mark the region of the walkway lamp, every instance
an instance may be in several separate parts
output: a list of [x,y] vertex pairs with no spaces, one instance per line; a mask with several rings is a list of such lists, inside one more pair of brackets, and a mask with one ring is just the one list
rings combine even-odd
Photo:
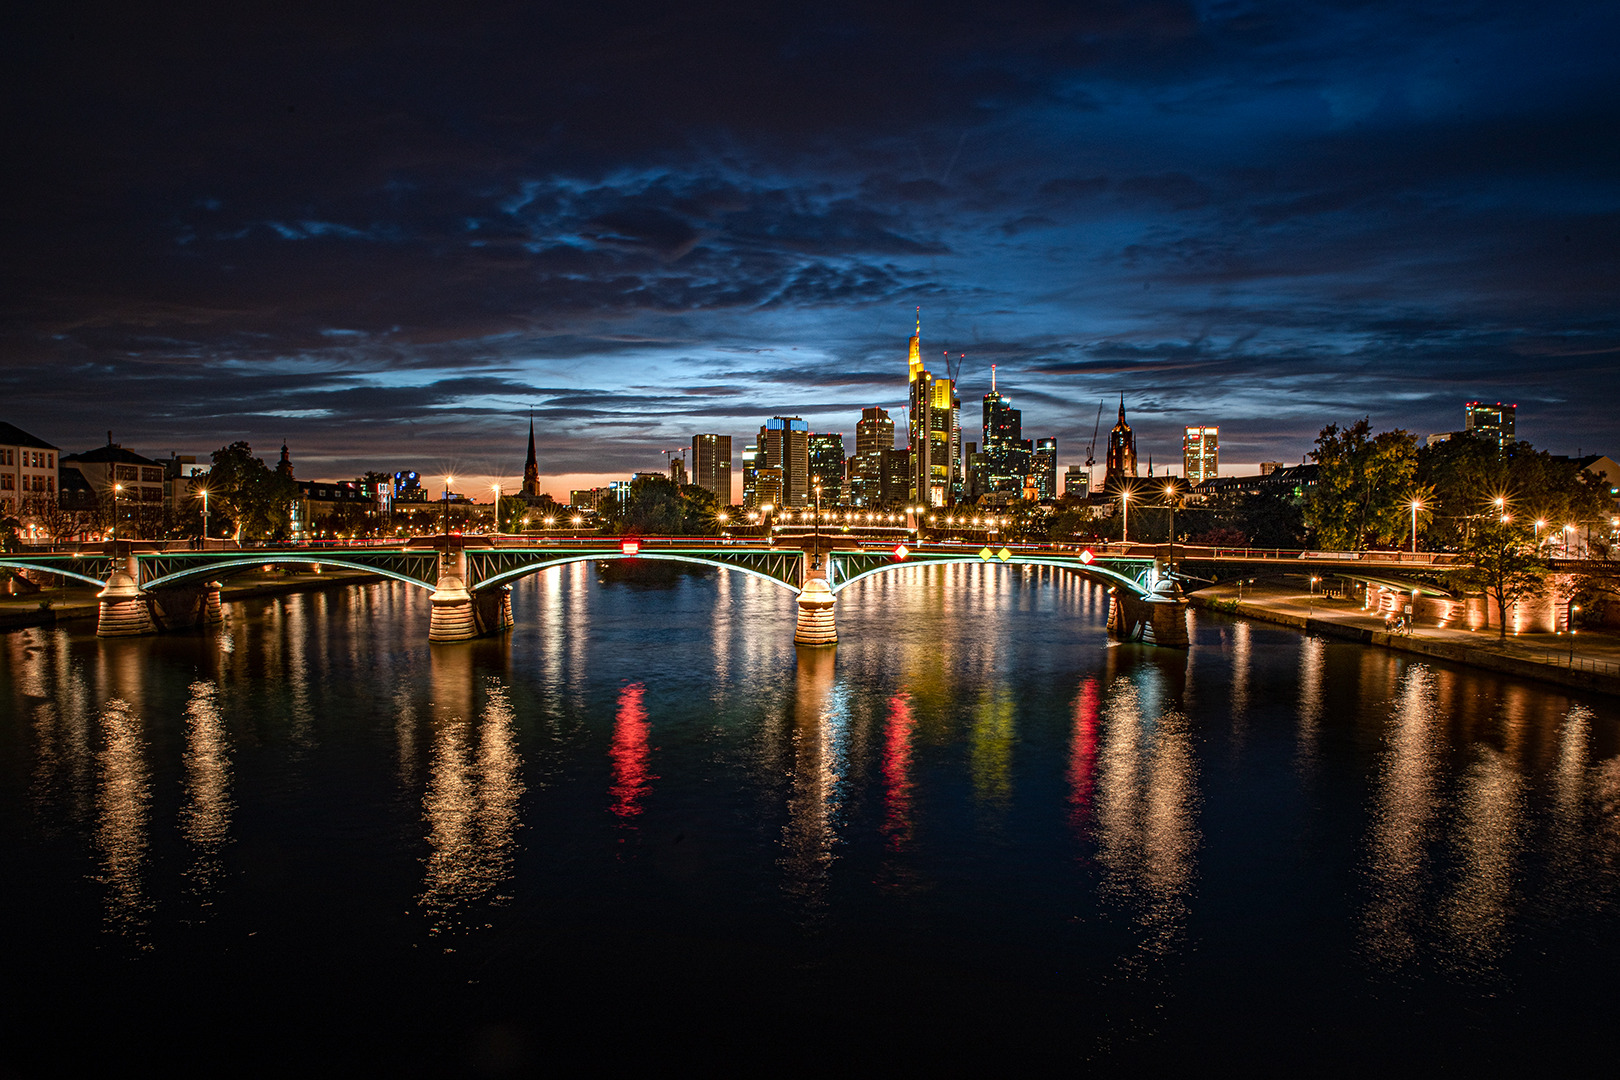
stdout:
[[1170,518],[1169,523],[1169,562],[1173,567],[1174,559],[1175,527],[1174,523],[1178,500],[1178,490],[1174,482],[1167,482],[1163,489],[1165,499],[1169,509]]
[[583,521],[583,516],[579,514],[575,514],[571,520],[573,526],[576,533],[580,528]]
[[122,490],[122,485],[115,482],[112,487],[113,496],[112,505],[112,526],[109,530],[109,536],[116,536],[117,532],[118,510],[118,498],[119,494]]
[[1131,494],[1130,490],[1127,488],[1121,490],[1122,514],[1122,543],[1128,543],[1128,506]]
[[1409,504],[1411,512],[1411,549],[1414,556],[1417,554],[1417,515],[1419,510],[1423,508],[1423,503],[1419,500],[1414,498]]
[[447,475],[445,478],[445,487],[443,499],[443,530],[448,542],[449,531],[448,522],[448,500],[450,492],[450,488],[453,482],[453,476]]
[[1573,595],[1567,603],[1566,624],[1569,637],[1569,646],[1568,653],[1570,666],[1572,666],[1575,629],[1573,621],[1573,614],[1581,610],[1580,605],[1573,605]]
[[205,486],[198,491],[203,503],[202,514],[202,536],[205,542],[207,537],[209,491]]
[[552,528],[555,522],[555,518],[551,516],[548,516],[543,519],[543,524],[548,534],[550,529]]
[[494,496],[494,530],[497,537],[501,534],[500,506],[501,498],[501,484],[497,482],[491,485]]

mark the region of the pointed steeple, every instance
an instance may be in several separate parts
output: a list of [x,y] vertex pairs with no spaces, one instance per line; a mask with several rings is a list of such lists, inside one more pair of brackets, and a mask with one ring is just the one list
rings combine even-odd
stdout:
[[528,448],[522,488],[522,494],[527,497],[535,498],[539,496],[538,483],[538,472],[532,411],[531,407],[530,414]]
[[1119,421],[1121,424],[1125,423],[1125,409],[1123,401],[1123,392],[1120,396],[1119,415]]

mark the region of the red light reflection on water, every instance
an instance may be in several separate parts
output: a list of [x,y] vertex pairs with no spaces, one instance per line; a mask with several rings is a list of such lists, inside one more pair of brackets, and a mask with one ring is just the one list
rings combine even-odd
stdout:
[[1083,833],[1092,814],[1092,795],[1095,779],[1099,701],[1098,686],[1095,678],[1088,678],[1082,685],[1076,700],[1074,734],[1068,776],[1071,788],[1070,799],[1070,825],[1078,832]]
[[911,742],[914,720],[909,707],[909,696],[903,692],[891,697],[889,713],[885,729],[882,768],[884,781],[886,814],[883,829],[889,851],[899,851],[911,841],[913,830],[912,813]]
[[648,763],[650,751],[648,740],[650,727],[644,703],[645,685],[639,682],[624,686],[620,693],[614,732],[610,752],[613,780],[609,791],[612,798],[611,813],[627,821],[642,813],[641,803],[654,776],[649,772]]

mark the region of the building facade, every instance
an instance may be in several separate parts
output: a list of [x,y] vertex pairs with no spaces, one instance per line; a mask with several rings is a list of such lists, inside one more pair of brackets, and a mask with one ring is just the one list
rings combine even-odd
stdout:
[[1075,498],[1084,499],[1090,495],[1090,476],[1088,471],[1080,466],[1070,465],[1065,472],[1063,497],[1068,498]]
[[58,448],[8,423],[0,422],[0,515],[25,514],[30,503],[55,502],[58,497]]
[[882,504],[883,451],[894,449],[895,425],[888,412],[880,407],[864,408],[856,427],[856,452],[849,464],[848,502],[857,506],[875,506]]
[[968,486],[978,496],[1002,492],[1023,492],[1033,469],[1033,445],[1022,437],[1021,412],[995,386],[995,369],[992,365],[992,390],[984,396],[982,408],[982,443],[972,459],[972,465],[976,472]]
[[1500,403],[1485,403],[1476,401],[1465,403],[1465,433],[1494,442],[1500,453],[1510,453],[1516,442],[1516,406]]
[[85,484],[114,515],[115,535],[142,538],[161,522],[166,484],[166,466],[161,462],[146,458],[113,442],[109,431],[107,445],[83,453],[64,456],[58,460],[63,471],[70,468],[80,473]]
[[732,494],[731,436],[715,434],[700,434],[692,436],[690,462],[692,483],[709,491],[715,495],[721,507],[733,506]]
[[845,500],[845,476],[846,468],[843,442],[841,433],[811,433],[808,439],[808,454],[811,494],[813,500],[816,486],[821,488],[820,500],[822,505],[841,505]]
[[774,500],[758,499],[760,503],[768,501],[775,505],[801,509],[810,503],[809,458],[809,432],[807,423],[799,417],[772,417],[759,431],[757,468],[773,468],[781,470],[781,497]]
[[1035,445],[1030,477],[1038,500],[1049,502],[1057,500],[1058,454],[1056,438],[1044,438],[1035,441]]
[[1184,434],[1183,474],[1188,485],[1195,486],[1218,475],[1218,426],[1185,426]]

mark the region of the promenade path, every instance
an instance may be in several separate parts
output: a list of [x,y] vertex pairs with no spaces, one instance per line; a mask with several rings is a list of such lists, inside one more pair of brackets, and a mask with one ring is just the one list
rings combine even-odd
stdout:
[[1561,634],[1540,633],[1510,634],[1503,643],[1495,629],[1475,631],[1419,625],[1404,633],[1391,633],[1382,616],[1365,611],[1358,602],[1299,591],[1296,585],[1243,585],[1230,584],[1205,588],[1189,596],[1193,605],[1390,648],[1430,655],[1475,666],[1620,695],[1620,635],[1610,631],[1581,629],[1573,639]]

